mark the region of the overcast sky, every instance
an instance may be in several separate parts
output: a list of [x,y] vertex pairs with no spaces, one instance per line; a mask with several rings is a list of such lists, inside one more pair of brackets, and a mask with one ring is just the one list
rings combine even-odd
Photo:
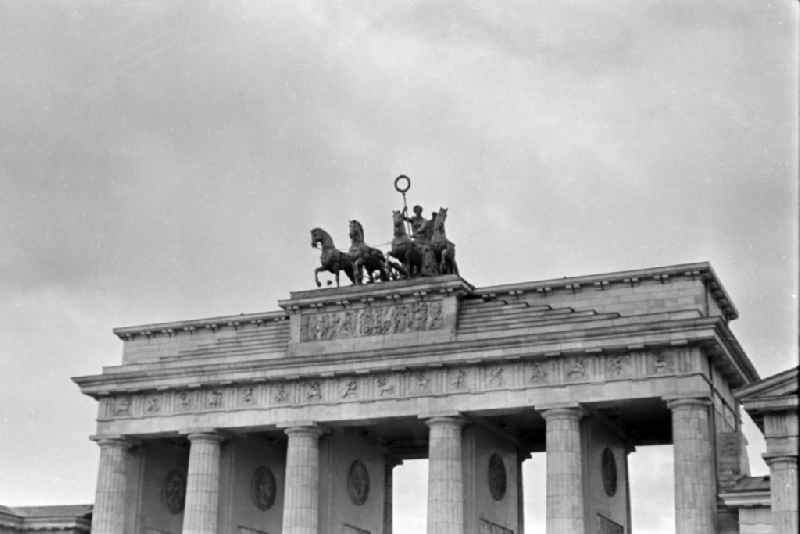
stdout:
[[[391,239],[390,211],[401,206],[391,180],[401,172],[413,177],[409,200],[430,209],[448,205],[448,236],[457,244],[461,274],[476,286],[705,260],[711,261],[742,315],[731,326],[763,377],[789,367],[797,361],[797,1],[637,0],[530,2],[398,1],[367,2],[36,1],[0,0],[0,461],[0,505],[92,502],[98,450],[91,441],[96,405],[68,380],[120,362],[121,344],[110,332],[116,326],[275,309],[291,290],[311,288],[319,253],[309,247],[309,228],[327,228],[342,249],[347,247],[347,220],[360,219],[368,241],[377,245]],[[633,455],[634,527],[643,534],[672,532],[671,449],[642,449]],[[424,464],[414,463],[398,469],[400,534],[412,534],[424,495]],[[529,532],[544,523],[543,455],[525,465]],[[756,470],[762,445],[750,428],[751,452]]]

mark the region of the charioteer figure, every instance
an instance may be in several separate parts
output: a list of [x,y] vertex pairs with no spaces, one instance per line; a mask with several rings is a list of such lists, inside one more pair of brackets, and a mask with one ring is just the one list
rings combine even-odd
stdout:
[[422,214],[423,209],[421,205],[416,205],[413,207],[414,217],[407,217],[407,208],[404,206],[403,213],[403,219],[411,224],[412,236],[415,242],[422,243],[428,243],[432,236],[436,214],[436,212],[432,212],[432,219],[425,219]]

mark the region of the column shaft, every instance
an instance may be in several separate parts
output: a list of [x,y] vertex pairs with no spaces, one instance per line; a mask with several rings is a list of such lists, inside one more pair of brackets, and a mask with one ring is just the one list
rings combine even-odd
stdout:
[[393,472],[394,464],[391,459],[387,459],[385,466],[384,491],[384,511],[383,509],[384,525],[383,534],[392,534],[393,494]]
[[100,457],[96,489],[95,502],[93,510],[91,532],[95,534],[119,534],[124,532],[125,526],[126,495],[127,481],[127,468],[126,464],[128,444],[125,440],[117,438],[101,438],[97,440],[100,450]]
[[216,433],[208,432],[189,434],[190,448],[183,526],[182,530],[183,534],[218,534],[218,509],[220,474],[220,444],[223,438]]
[[319,498],[319,442],[320,430],[313,426],[290,427],[285,430],[288,437],[285,478],[284,502],[282,534],[318,534]]
[[463,534],[464,526],[464,496],[462,466],[462,452],[461,431],[463,420],[457,417],[435,417],[425,421],[429,427],[428,485],[427,534]]
[[798,461],[796,456],[774,456],[765,458],[770,470],[771,511],[774,534],[795,534],[799,531],[798,518]]
[[584,509],[583,474],[580,423],[581,412],[580,408],[566,408],[550,409],[543,412],[543,416],[546,422],[546,456],[547,460],[546,483],[546,534],[584,534]]
[[709,411],[709,401],[703,399],[691,398],[668,401],[668,406],[672,412],[673,451],[674,457],[674,493],[676,532],[683,534],[707,534],[715,531],[716,495],[716,486]]

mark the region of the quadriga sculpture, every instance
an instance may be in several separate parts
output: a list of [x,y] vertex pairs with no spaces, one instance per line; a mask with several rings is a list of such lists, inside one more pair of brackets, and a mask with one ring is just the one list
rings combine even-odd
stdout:
[[349,250],[349,254],[353,263],[353,276],[351,277],[357,285],[363,283],[363,274],[365,270],[370,283],[375,282],[375,273],[377,273],[381,281],[389,281],[386,265],[386,259],[383,253],[378,249],[367,245],[364,240],[364,231],[360,222],[352,219],[349,223],[349,235],[351,239],[351,246]]
[[438,213],[432,220],[433,229],[430,244],[434,254],[438,268],[439,274],[459,274],[455,257],[455,245],[446,238],[445,224],[447,213],[447,208],[440,207]]
[[340,287],[339,272],[343,270],[351,282],[355,283],[354,274],[353,258],[348,254],[335,248],[333,240],[329,234],[321,228],[318,227],[311,230],[311,246],[315,248],[321,247],[320,266],[315,269],[314,274],[317,287],[322,287],[318,275],[322,271],[327,271],[335,275],[336,288]]
[[422,263],[422,254],[421,247],[411,240],[406,231],[405,220],[403,213],[399,210],[394,210],[392,214],[393,220],[393,237],[389,254],[392,257],[396,258],[402,265],[404,271],[403,275],[407,277],[413,277],[421,275]]

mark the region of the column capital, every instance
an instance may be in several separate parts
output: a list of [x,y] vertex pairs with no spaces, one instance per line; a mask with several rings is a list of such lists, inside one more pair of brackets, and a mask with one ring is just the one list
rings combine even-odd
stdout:
[[135,441],[128,438],[122,435],[91,435],[88,439],[97,443],[101,447],[129,447],[135,445]]
[[462,427],[466,424],[467,420],[463,417],[459,415],[437,415],[424,418],[425,423],[429,428],[436,425],[446,425]]
[[798,462],[798,455],[775,453],[763,453],[762,457],[767,465],[771,468],[781,465],[793,466],[797,466]]
[[324,429],[314,423],[306,423],[304,424],[297,424],[284,426],[282,428],[287,436],[310,436],[315,438],[319,438],[324,433]]
[[222,442],[227,438],[215,429],[193,429],[182,432],[190,442],[202,441],[209,442]]
[[586,411],[579,405],[551,405],[537,408],[537,412],[544,418],[546,422],[552,420],[561,420],[565,419],[570,420],[579,420],[586,415]]
[[711,401],[707,398],[701,397],[679,397],[675,398],[664,398],[668,409],[673,410],[685,407],[707,407],[711,405]]

